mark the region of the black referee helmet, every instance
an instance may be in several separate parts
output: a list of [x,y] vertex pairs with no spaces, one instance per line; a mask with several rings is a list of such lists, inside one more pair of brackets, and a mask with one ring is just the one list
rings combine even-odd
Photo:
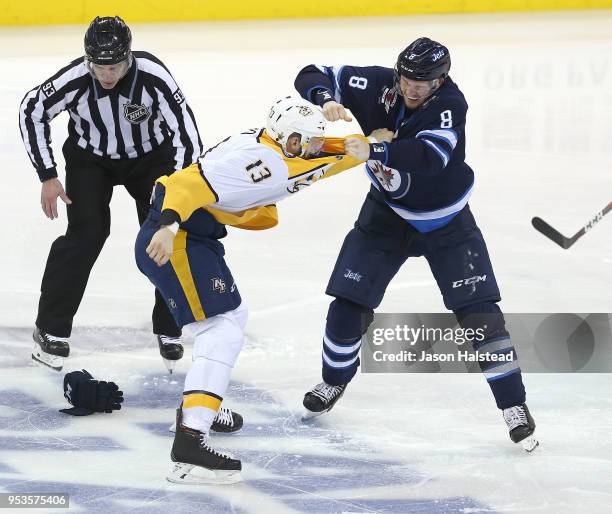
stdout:
[[114,17],[96,17],[91,23],[86,32],[84,40],[86,57],[89,62],[96,64],[116,64],[126,60],[130,57],[132,36],[130,29],[118,15]]

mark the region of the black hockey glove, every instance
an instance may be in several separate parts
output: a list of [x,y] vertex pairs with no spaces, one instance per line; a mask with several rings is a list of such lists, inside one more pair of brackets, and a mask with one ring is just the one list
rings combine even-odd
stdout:
[[75,407],[59,411],[76,416],[82,416],[91,414],[95,412],[101,412],[112,413],[113,410],[120,410],[124,398],[116,383],[95,380],[89,372],[84,370],[68,373],[64,378],[64,397]]

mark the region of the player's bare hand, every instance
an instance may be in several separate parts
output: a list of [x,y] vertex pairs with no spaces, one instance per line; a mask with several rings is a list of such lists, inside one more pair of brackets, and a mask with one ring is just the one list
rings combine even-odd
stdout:
[[375,138],[377,142],[386,142],[390,143],[394,136],[394,132],[391,131],[385,128],[380,128],[373,131],[372,132],[369,137]]
[[175,235],[170,229],[163,227],[158,230],[153,236],[149,244],[146,249],[148,256],[160,267],[167,263],[170,259],[173,253],[173,246]]
[[345,153],[359,160],[364,161],[368,160],[370,152],[370,147],[368,143],[364,140],[360,138],[352,137],[346,137],[344,143],[345,149]]
[[65,204],[70,204],[72,203],[66,194],[62,184],[58,178],[53,178],[43,182],[41,192],[41,206],[44,213],[49,219],[53,219],[58,218],[57,200],[58,196]]
[[348,113],[343,105],[334,101],[329,101],[324,104],[322,108],[323,114],[327,121],[334,121],[343,120],[348,122],[352,121],[352,117]]

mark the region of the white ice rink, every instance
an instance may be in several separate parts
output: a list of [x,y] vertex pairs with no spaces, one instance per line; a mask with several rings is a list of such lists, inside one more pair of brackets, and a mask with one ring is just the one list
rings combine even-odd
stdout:
[[[18,133],[17,110],[23,94],[82,53],[84,27],[0,28],[0,154],[3,251],[0,260],[0,492],[70,492],[72,512],[317,513],[480,512],[609,513],[612,502],[612,378],[605,374],[526,374],[528,403],[537,423],[541,447],[531,456],[512,444],[484,379],[478,375],[358,375],[332,414],[306,426],[299,418],[303,393],[320,379],[321,338],[329,299],[323,292],[343,238],[355,219],[370,182],[359,169],[322,183],[280,205],[280,227],[262,233],[231,230],[226,240],[227,260],[251,313],[247,343],[239,359],[226,403],[246,416],[242,433],[215,437],[215,444],[243,458],[243,484],[219,487],[175,486],[164,481],[172,439],[167,430],[180,397],[189,357],[180,362],[176,375],[168,377],[150,335],[151,287],[134,265],[133,248],[138,222],[130,196],[118,186],[112,204],[112,233],[92,273],[75,325],[69,369],[87,368],[96,378],[116,381],[125,392],[124,410],[76,419],[57,412],[65,406],[59,375],[30,364],[31,331],[36,314],[40,281],[50,244],[65,228],[65,209],[58,220],[47,221],[39,207],[40,186]],[[568,251],[560,249],[530,227],[531,216],[540,215],[566,235],[571,235],[612,199],[612,11],[591,12],[183,24],[179,25],[133,25],[134,48],[152,51],[168,65],[193,108],[206,147],[239,130],[262,125],[270,103],[292,92],[295,73],[307,63],[393,65],[399,50],[423,34],[448,44],[453,60],[451,74],[468,98],[467,161],[476,172],[477,187],[470,203],[488,244],[507,312],[612,312],[612,219],[605,219]],[[411,260],[393,281],[378,312],[437,312],[445,310],[425,260]],[[66,136],[66,114],[52,123],[56,159],[62,170],[61,144]],[[330,133],[343,135],[357,128],[341,122],[330,127]]]

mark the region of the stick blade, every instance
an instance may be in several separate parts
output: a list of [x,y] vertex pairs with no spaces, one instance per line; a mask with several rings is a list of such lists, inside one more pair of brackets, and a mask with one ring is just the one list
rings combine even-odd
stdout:
[[542,219],[538,217],[534,217],[531,221],[534,228],[555,243],[560,246],[564,249],[568,249],[573,243],[570,239],[564,236]]

